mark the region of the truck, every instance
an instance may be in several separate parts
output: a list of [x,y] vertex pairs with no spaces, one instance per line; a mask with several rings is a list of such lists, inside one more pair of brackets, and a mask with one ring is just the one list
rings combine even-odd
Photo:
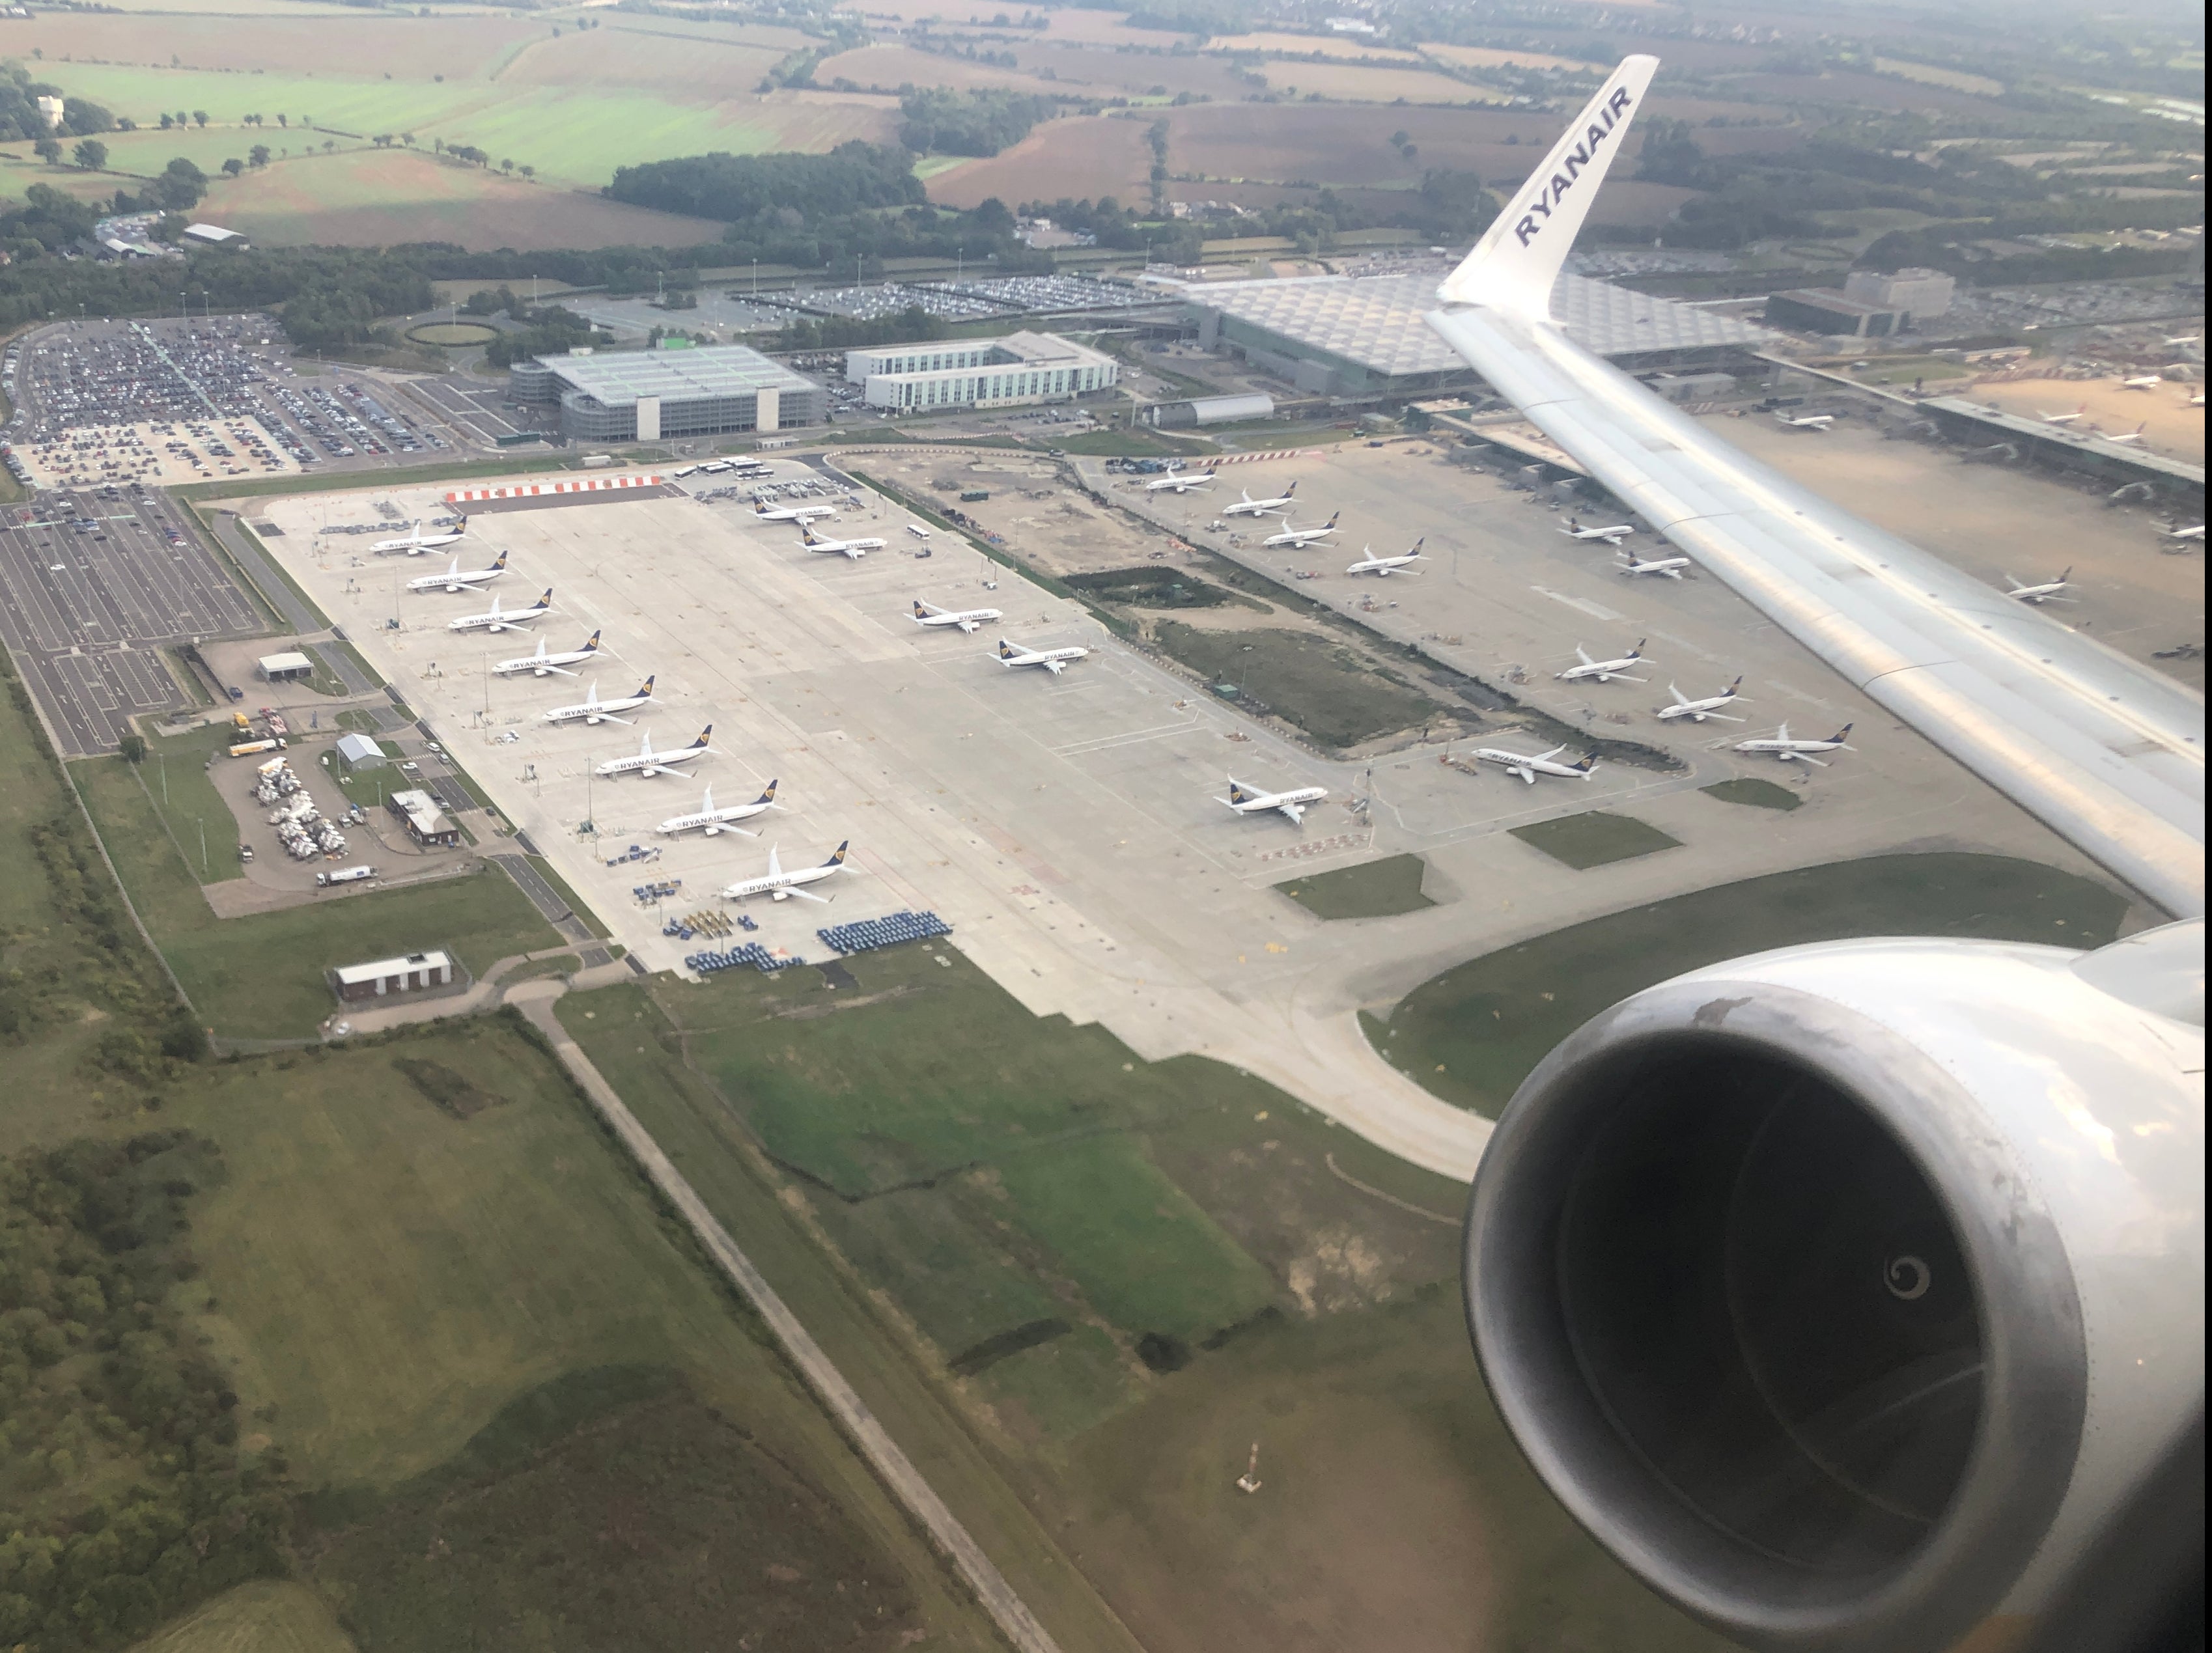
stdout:
[[234,726],[241,731],[250,728],[250,720],[246,714],[242,711],[234,712],[232,720]]
[[316,874],[316,883],[319,888],[360,881],[374,878],[376,874],[376,867],[364,864]]
[[962,490],[958,496],[962,503],[987,501],[990,497],[989,491],[981,489]]
[[280,743],[271,738],[234,744],[229,749],[229,756],[234,758],[247,757],[257,753],[276,750]]

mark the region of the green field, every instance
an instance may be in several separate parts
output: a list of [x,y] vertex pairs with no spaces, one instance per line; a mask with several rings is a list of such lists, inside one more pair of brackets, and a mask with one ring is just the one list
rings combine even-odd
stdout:
[[[234,812],[219,787],[250,791],[256,763],[280,755],[273,751],[236,761],[228,757],[229,745],[248,738],[231,726],[217,724],[177,737],[147,736],[148,757],[136,772],[148,799],[191,874],[202,883],[219,883],[244,876],[235,852],[238,840]],[[204,866],[199,854],[204,825],[207,853]]]
[[[323,901],[273,912],[218,921],[202,896],[193,870],[172,844],[144,791],[120,759],[97,759],[73,765],[71,771],[135,905],[206,1024],[225,1037],[250,1039],[310,1037],[335,1008],[322,973],[331,965],[447,945],[471,973],[479,974],[498,957],[556,946],[561,939],[507,877],[489,868],[435,884]],[[210,842],[210,863],[235,841]]]
[[1773,782],[1756,778],[1736,778],[1698,788],[1702,793],[1725,803],[1787,812],[1801,806],[1804,800],[1801,795]]
[[135,1653],[355,1653],[355,1644],[339,1627],[330,1607],[313,1589],[297,1583],[262,1580],[239,1585],[185,1614],[137,1648]]
[[1640,820],[1603,811],[1590,811],[1510,830],[1510,835],[1576,870],[1584,870],[1679,846],[1679,841]]
[[1327,921],[1393,915],[1437,904],[1421,891],[1425,864],[1419,855],[1406,854],[1273,885],[1274,889]]
[[[958,957],[910,947],[844,961],[859,982],[830,995],[814,970],[613,988],[563,999],[561,1017],[872,1404],[910,1419],[900,1435],[964,1520],[1012,1522],[1007,1500],[1030,1506],[1152,1653],[1276,1644],[1705,1650],[1715,1645],[1628,1581],[1530,1480],[1481,1390],[1452,1289],[1464,1188],[1399,1162],[1261,1084],[1200,1060],[1146,1064],[1097,1030],[1031,1016]],[[1082,1578],[1037,1555],[1034,1536],[995,1551],[1018,1587],[1065,1613]],[[1269,1493],[1249,1502],[1230,1486],[1257,1437]],[[930,1395],[952,1395],[991,1448],[991,1470]],[[890,1352],[918,1332],[928,1374],[905,1374]],[[1119,1644],[1120,1632],[1060,1631],[1064,1647]],[[792,1115],[819,1114],[818,1138],[791,1129]]]
[[[437,140],[473,147],[534,167],[544,176],[592,185],[605,184],[618,166],[720,149],[748,154],[780,147],[775,125],[747,119],[741,102],[722,107],[655,95],[646,88],[506,85],[462,77],[376,80],[270,72],[246,76],[202,70],[75,64],[49,68],[69,94],[91,100],[140,122],[140,132],[108,136],[112,168],[152,173],[181,154],[210,173],[256,143],[266,144],[279,158],[321,151],[325,143],[354,149],[377,134],[413,133],[422,150]],[[147,131],[163,111],[206,109],[212,125],[189,132]],[[245,113],[262,113],[267,125],[253,129],[238,125]],[[277,112],[288,114],[289,127],[277,128]]]
[[1207,631],[1167,620],[1155,627],[1154,640],[1164,653],[1214,683],[1233,685],[1242,701],[1282,718],[1325,745],[1340,749],[1421,725],[1441,709],[1424,695],[1380,673],[1344,645],[1307,633],[1286,630]]
[[1476,959],[1425,982],[1401,1000],[1387,1020],[1362,1016],[1370,1038],[1390,1063],[1448,1101],[1493,1118],[1536,1062],[1577,1025],[1623,997],[1679,973],[1734,957],[1803,943],[1852,937],[1892,935],[1978,937],[2087,947],[2112,939],[2126,910],[2126,900],[2089,879],[2007,857],[1946,853],[1878,856],[1746,880],[1612,915]]

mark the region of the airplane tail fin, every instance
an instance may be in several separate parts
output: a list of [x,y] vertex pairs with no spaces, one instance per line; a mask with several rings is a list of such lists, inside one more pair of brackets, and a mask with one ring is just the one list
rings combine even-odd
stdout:
[[1459,266],[1438,289],[1438,299],[1446,305],[1480,305],[1514,312],[1538,322],[1549,320],[1551,292],[1598,189],[1659,64],[1656,57],[1638,54],[1624,59]]
[[554,588],[548,586],[538,599],[538,606],[550,608]]
[[1014,657],[1015,652],[1008,641],[1003,638],[999,641],[997,653],[1001,659],[1009,659]]
[[1229,779],[1230,801],[1233,805],[1245,802],[1250,795],[1243,787],[1232,778]]
[[1640,636],[1636,643],[1628,652],[1629,659],[1640,658],[1642,649],[1648,639]]
[[1586,756],[1581,760],[1570,767],[1583,774],[1590,773],[1594,769],[1595,763],[1594,757]]
[[600,642],[601,630],[596,628],[595,630],[581,647],[580,652],[586,653],[597,652],[601,646]]
[[1830,738],[1839,744],[1845,740],[1854,726],[1851,723],[1847,723]]
[[1298,483],[1295,480],[1285,488],[1284,498],[1287,499],[1294,496]]
[[642,700],[650,698],[653,695],[657,675],[650,675],[641,686],[635,697]]
[[704,727],[700,734],[692,744],[694,749],[705,749],[709,744],[713,726],[709,724]]
[[841,843],[828,859],[823,865],[832,866],[842,866],[847,860],[849,843],[848,840]]
[[754,800],[757,803],[766,804],[774,802],[779,781],[773,777],[757,799]]
[[1340,511],[1334,513],[1325,526],[1332,528],[1336,526],[1340,516]]
[[1742,674],[1738,674],[1723,692],[1729,696],[1735,696],[1740,690],[1741,684],[1743,680]]
[[508,552],[503,549],[490,567],[495,571],[503,571],[507,566]]

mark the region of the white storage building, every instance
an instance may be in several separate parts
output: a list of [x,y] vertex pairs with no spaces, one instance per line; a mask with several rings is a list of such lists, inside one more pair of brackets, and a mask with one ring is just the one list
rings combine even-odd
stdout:
[[457,979],[457,970],[449,955],[442,951],[432,951],[398,957],[337,968],[331,971],[332,984],[340,1000],[356,1002],[400,993],[453,986]]

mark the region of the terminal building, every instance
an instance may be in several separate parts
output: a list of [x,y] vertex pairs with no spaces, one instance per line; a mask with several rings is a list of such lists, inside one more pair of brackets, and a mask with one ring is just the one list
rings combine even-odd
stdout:
[[828,410],[827,390],[746,346],[731,345],[639,352],[577,353],[520,362],[510,370],[510,391],[520,403],[558,404],[558,434],[579,441],[653,441],[749,431],[767,432],[825,422]]
[[[1224,349],[1310,396],[1419,398],[1480,387],[1479,377],[1423,319],[1435,306],[1437,275],[1417,273],[1373,277],[1326,277],[1188,285],[1184,295],[1195,313],[1200,346]],[[1756,351],[1771,343],[1773,335],[1731,316],[1582,277],[1562,275],[1553,293],[1553,309],[1566,331],[1586,347],[1630,371],[1713,368]]]
[[1938,317],[1948,310],[1956,288],[1953,277],[1934,270],[1907,268],[1892,274],[1853,270],[1842,289],[1795,289],[1771,295],[1766,307],[1767,319],[1778,325],[1825,337],[1887,337],[1911,330],[1917,321]]
[[864,401],[870,406],[907,411],[965,407],[994,409],[1069,400],[1115,386],[1119,366],[1113,357],[1055,335],[1024,331],[1002,337],[946,341],[851,349],[847,352],[847,380],[864,387]]

